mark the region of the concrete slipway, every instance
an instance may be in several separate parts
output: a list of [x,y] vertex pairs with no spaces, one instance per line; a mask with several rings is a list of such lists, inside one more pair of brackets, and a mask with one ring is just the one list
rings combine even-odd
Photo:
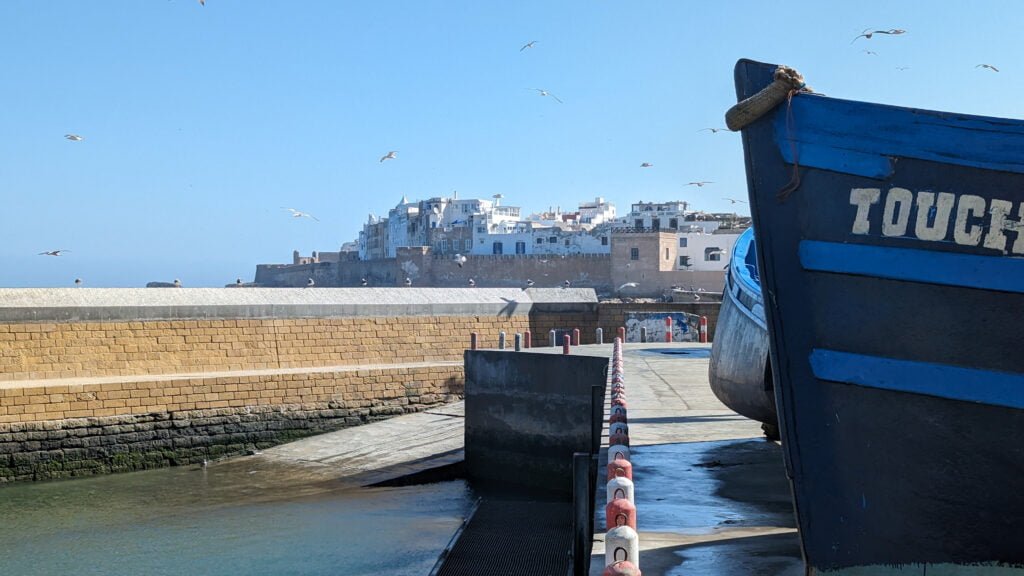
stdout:
[[[663,344],[628,343],[624,350],[624,369],[641,554],[640,567],[646,576],[696,574],[747,575],[793,575],[804,574],[788,486],[779,445],[764,440],[758,423],[739,416],[724,407],[711,393],[707,380],[710,345],[685,343]],[[361,485],[372,484],[461,461],[463,443],[462,406],[457,404],[313,437],[268,450],[256,457],[270,462],[306,463],[312,474]],[[600,575],[604,567],[603,529],[605,500],[603,478],[599,478],[591,575]],[[575,347],[572,353],[611,357],[611,345]],[[533,349],[533,352],[560,353],[560,348]]]

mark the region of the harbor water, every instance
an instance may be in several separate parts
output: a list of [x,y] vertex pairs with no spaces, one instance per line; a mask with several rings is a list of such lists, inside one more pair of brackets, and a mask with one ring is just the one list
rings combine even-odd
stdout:
[[427,573],[470,509],[474,498],[463,480],[407,487],[365,488],[348,486],[326,478],[322,471],[246,457],[202,467],[194,466],[52,482],[29,483],[0,487],[0,574],[37,575],[201,575],[210,574],[293,575],[361,574],[420,575]]

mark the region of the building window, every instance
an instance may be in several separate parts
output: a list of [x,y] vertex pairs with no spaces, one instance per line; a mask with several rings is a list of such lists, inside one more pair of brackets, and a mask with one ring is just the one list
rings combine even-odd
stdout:
[[639,230],[643,229],[644,227],[643,219],[635,219],[635,223],[634,227]]
[[553,244],[556,243],[557,243],[557,238],[556,236],[552,236],[548,238],[548,242]]
[[683,248],[687,247],[687,238],[679,238],[679,248]]
[[668,249],[666,246],[665,251],[665,259],[668,260],[670,259],[669,247]]
[[438,248],[441,253],[445,253],[447,250],[447,243],[448,243],[446,239],[441,239],[439,242]]
[[639,260],[639,249],[637,248],[631,248],[630,251],[630,259],[633,260]]
[[466,239],[465,242],[465,248],[468,252],[472,250],[472,239]]
[[723,251],[717,247],[707,247],[704,252],[705,257],[705,261],[721,261],[721,256]]
[[657,218],[652,218],[652,229],[658,231],[656,230],[660,230],[660,218],[655,217]]
[[537,244],[542,244],[544,243],[544,239],[542,238],[537,238],[536,241]]
[[517,241],[515,246],[515,250],[516,254],[525,254],[526,252],[526,245],[525,241]]
[[494,242],[492,246],[492,254],[499,255],[503,254],[503,242]]
[[602,236],[601,239],[601,245],[603,246],[607,246],[608,244],[608,237],[606,236]]
[[679,266],[682,267],[688,267],[691,265],[689,256],[679,256]]
[[678,219],[676,218],[670,218],[669,223],[669,228],[673,229],[677,229],[678,227]]
[[570,240],[569,239],[565,239],[564,244],[567,248],[570,244]]
[[477,232],[481,234],[483,234],[487,232],[487,230],[486,226],[478,226],[477,228]]

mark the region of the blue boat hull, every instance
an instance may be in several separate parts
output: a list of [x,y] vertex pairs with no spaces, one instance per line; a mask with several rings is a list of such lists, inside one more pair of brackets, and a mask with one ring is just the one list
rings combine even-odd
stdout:
[[770,372],[768,336],[753,250],[753,230],[747,230],[736,240],[723,291],[723,299],[716,325],[709,365],[709,384],[716,397],[732,410],[745,417],[762,422],[766,435],[770,438],[778,438],[778,431],[774,389]]
[[[1016,223],[1024,219],[1024,122],[913,110],[799,94],[742,130],[749,191],[765,299],[771,359],[782,438],[808,574],[1021,574],[1024,563],[1024,359],[1020,323],[1024,313],[1024,227]],[[770,84],[776,66],[741,60],[736,66],[737,95],[742,101]]]

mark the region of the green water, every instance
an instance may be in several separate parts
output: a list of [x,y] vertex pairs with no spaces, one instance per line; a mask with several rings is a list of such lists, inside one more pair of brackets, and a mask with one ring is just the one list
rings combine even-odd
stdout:
[[72,480],[0,487],[0,575],[197,575],[206,574],[285,575],[422,575],[428,572],[470,508],[473,496],[463,480],[403,488],[350,488],[325,478],[324,472],[310,473],[298,466],[275,464],[255,457],[198,468],[177,468]]

